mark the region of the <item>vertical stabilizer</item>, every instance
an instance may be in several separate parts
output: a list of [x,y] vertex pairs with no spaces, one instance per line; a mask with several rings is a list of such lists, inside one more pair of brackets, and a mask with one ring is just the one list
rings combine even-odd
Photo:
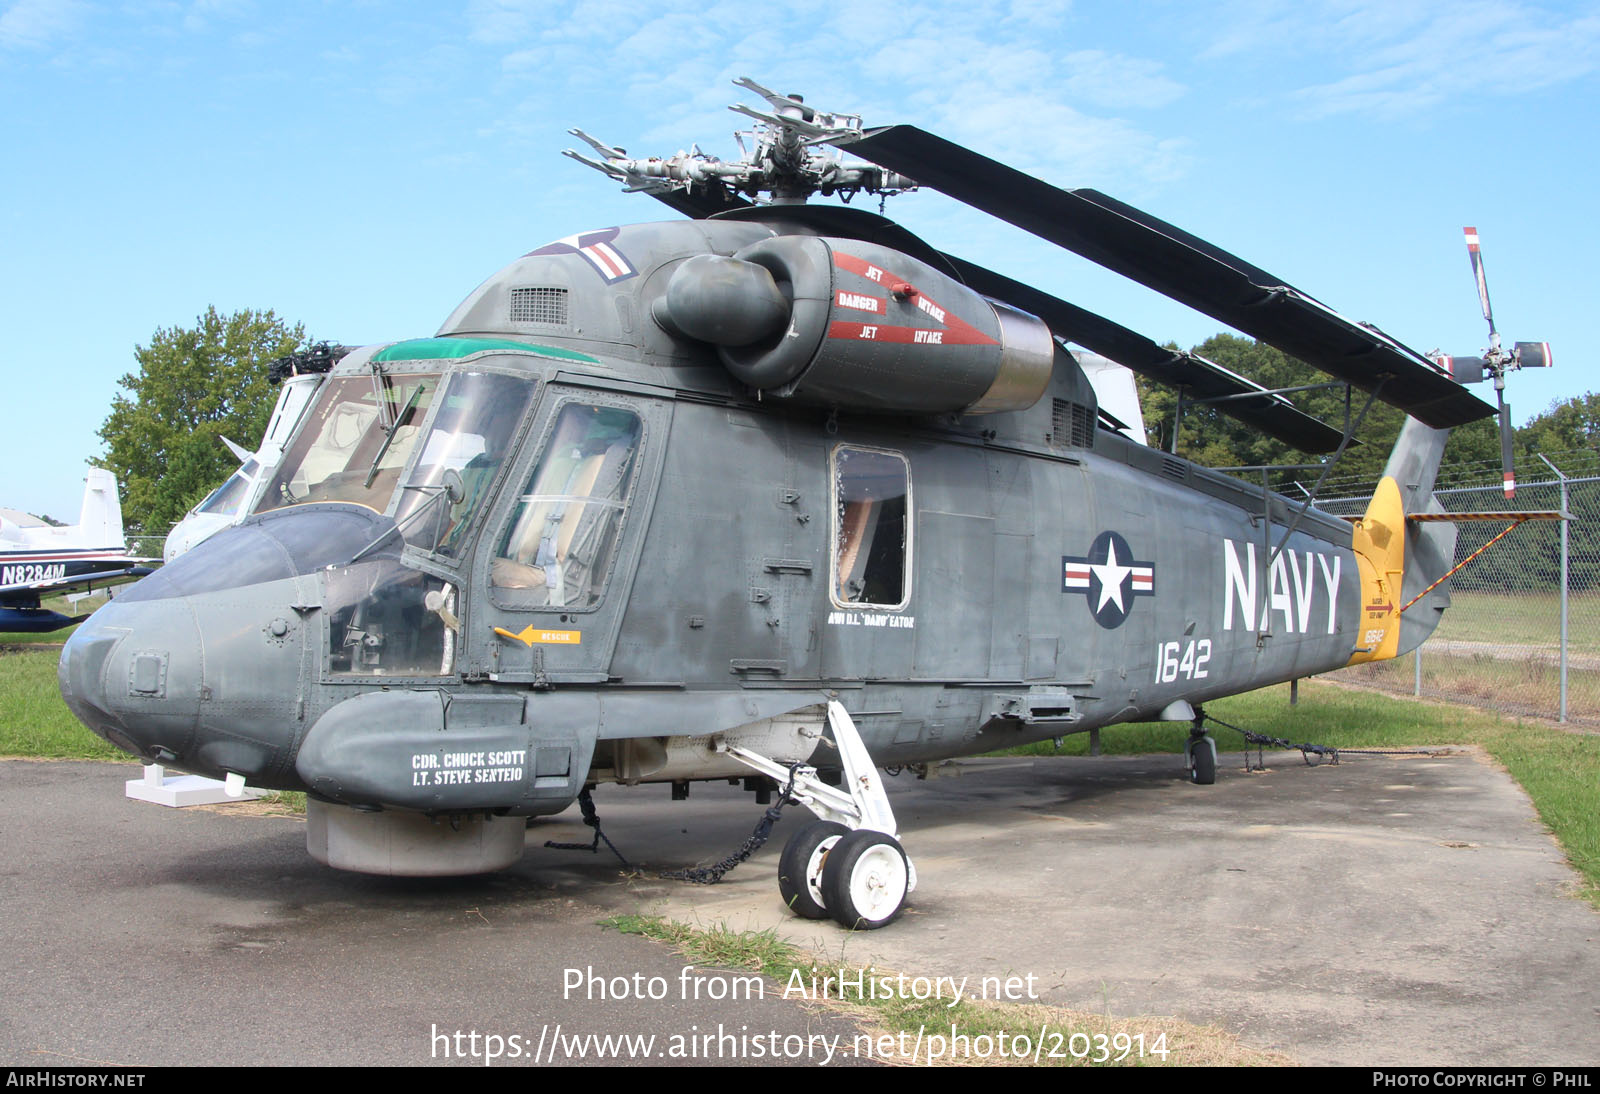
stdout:
[[1362,520],[1355,525],[1352,542],[1361,576],[1362,614],[1351,663],[1393,658],[1415,649],[1434,631],[1451,599],[1443,584],[1412,604],[1411,600],[1445,574],[1453,563],[1457,530],[1453,524],[1408,522],[1408,514],[1443,511],[1433,492],[1449,429],[1434,429],[1408,417],[1392,451],[1382,479]]
[[125,542],[117,483],[112,473],[104,468],[90,468],[87,474],[86,485],[77,531],[84,546],[125,548]]

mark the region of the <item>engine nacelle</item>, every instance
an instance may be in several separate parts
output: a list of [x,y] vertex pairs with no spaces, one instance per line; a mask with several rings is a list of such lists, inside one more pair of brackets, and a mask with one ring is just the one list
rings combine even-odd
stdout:
[[[898,251],[857,240],[786,235],[747,246],[730,258],[691,259],[675,272],[655,314],[666,328],[714,344],[723,363],[736,378],[767,396],[865,411],[919,414],[951,412],[987,413],[1027,409],[1042,397],[1051,376],[1055,350],[1049,329],[1037,318],[986,299],[941,272]],[[775,302],[787,301],[785,316]]]

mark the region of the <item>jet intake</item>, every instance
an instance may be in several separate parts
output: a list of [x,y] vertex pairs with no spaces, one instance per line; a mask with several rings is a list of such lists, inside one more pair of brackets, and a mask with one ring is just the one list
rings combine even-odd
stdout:
[[705,256],[690,259],[676,270],[653,313],[666,329],[714,345],[723,364],[736,378],[768,397],[869,412],[909,414],[990,413],[1024,410],[1042,397],[1051,376],[1055,350],[1049,329],[1037,318],[986,299],[945,274],[903,253],[858,240],[805,236],[781,236],[744,247],[731,257]]

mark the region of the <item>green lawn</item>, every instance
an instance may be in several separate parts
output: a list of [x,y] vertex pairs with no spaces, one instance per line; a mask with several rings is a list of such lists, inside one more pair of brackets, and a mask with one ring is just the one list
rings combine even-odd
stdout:
[[[1444,614],[1436,634],[1440,638],[1546,647],[1553,651],[1558,647],[1560,635],[1560,598],[1557,592],[1502,593],[1481,591],[1452,591],[1452,605]],[[1569,593],[1569,649],[1574,653],[1600,654],[1600,592]]]
[[[1448,647],[1422,647],[1422,697],[1468,704],[1537,718],[1556,719],[1560,709],[1560,669],[1553,661],[1530,656],[1515,660],[1504,660],[1481,653],[1442,652]],[[1336,673],[1335,679],[1377,688],[1408,697],[1415,693],[1415,665],[1410,655],[1397,659],[1349,667]],[[1600,670],[1573,666],[1568,673],[1568,720],[1600,727]]]
[[55,669],[60,657],[58,649],[0,654],[0,756],[19,756],[68,759],[131,760],[130,756],[90,732],[69,711],[59,693]]

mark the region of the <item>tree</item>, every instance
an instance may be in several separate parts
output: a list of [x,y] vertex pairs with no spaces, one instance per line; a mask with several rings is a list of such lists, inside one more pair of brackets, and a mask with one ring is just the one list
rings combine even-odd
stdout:
[[[1324,457],[1304,454],[1207,406],[1191,404],[1185,406],[1177,453],[1206,466],[1250,466],[1317,462]],[[1196,346],[1192,351],[1272,390],[1327,382],[1332,378],[1268,345],[1230,334],[1219,334]],[[1369,489],[1380,478],[1405,416],[1401,411],[1375,400],[1356,433],[1357,442],[1342,455],[1323,491],[1335,496],[1350,489]],[[1476,482],[1490,475],[1498,482],[1500,455],[1497,418],[1486,418],[1454,429],[1440,471],[1441,485],[1467,477]],[[1346,404],[1343,386],[1295,393],[1289,397],[1298,409],[1339,429],[1344,425]],[[1165,448],[1177,399],[1170,389],[1140,381],[1141,403],[1147,425]],[[1367,393],[1357,390],[1351,393],[1350,412],[1353,417],[1367,401]],[[1285,473],[1287,478],[1309,483],[1317,477],[1316,470]],[[1529,451],[1518,432],[1517,460],[1520,467]],[[1600,405],[1597,401],[1591,435],[1600,432]],[[1564,419],[1568,432],[1582,431]],[[1479,391],[1492,401],[1493,391]]]
[[1570,453],[1592,453],[1600,449],[1600,392],[1589,392],[1584,395],[1553,403],[1547,412],[1532,419],[1517,432],[1530,451],[1552,455]]
[[305,338],[302,324],[288,325],[271,311],[246,310],[224,317],[210,306],[191,329],[174,327],[157,330],[148,345],[134,349],[139,371],[123,375],[110,414],[98,433],[108,450],[99,463],[114,472],[121,486],[125,522],[132,526],[163,530],[222,482],[238,464],[219,437],[253,447],[263,433],[276,396],[267,379],[267,364],[293,351]]

